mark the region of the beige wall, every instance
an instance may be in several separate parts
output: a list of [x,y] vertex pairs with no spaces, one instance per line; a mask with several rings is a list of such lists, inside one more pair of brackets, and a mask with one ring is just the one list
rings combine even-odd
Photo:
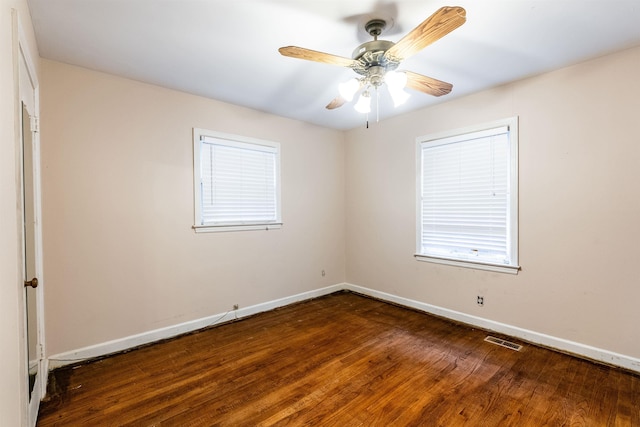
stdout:
[[[354,284],[638,358],[640,354],[640,274],[637,269],[640,234],[640,137],[637,128],[640,93],[640,47],[394,118],[366,129],[357,129],[347,133],[346,165],[347,235],[347,281]],[[416,215],[415,138],[422,135],[491,121],[517,115],[520,119],[519,191],[520,263],[523,269],[517,276],[418,262],[412,257],[415,251]],[[484,308],[476,305],[477,294],[484,295]]]
[[[43,59],[41,104],[44,253],[44,266],[47,276],[46,302],[47,352],[52,355],[228,311],[236,303],[244,307],[343,282],[345,277],[344,252],[344,137],[343,133],[199,97]],[[281,142],[282,204],[283,228],[278,230],[197,234],[193,232],[193,182],[192,131],[196,127]]]
[[[637,188],[640,141],[633,127],[640,93],[640,49],[633,49],[449,102],[344,134],[222,103],[50,61],[43,61],[42,84],[43,197],[45,270],[47,275],[46,314],[48,354],[55,354],[227,311],[235,303],[247,306],[346,281],[354,284],[634,357],[640,357],[639,317],[635,304],[640,299],[639,274],[634,271],[636,242],[640,237],[640,199]],[[413,257],[415,249],[415,137],[516,115],[520,116],[520,272],[517,276],[418,262]],[[191,127],[198,127],[277,141],[282,144],[284,229],[267,232],[193,234]],[[485,296],[485,307],[475,305],[476,294]]]
[[17,207],[19,202],[17,198],[18,153],[17,148],[19,116],[16,74],[17,66],[14,45],[17,41],[12,33],[12,9],[15,9],[26,39],[28,52],[36,60],[38,55],[26,1],[4,0],[0,4],[0,349],[0,426],[17,426],[26,425],[26,374],[23,332],[24,324],[23,295],[21,261],[19,253],[19,235],[20,231]]

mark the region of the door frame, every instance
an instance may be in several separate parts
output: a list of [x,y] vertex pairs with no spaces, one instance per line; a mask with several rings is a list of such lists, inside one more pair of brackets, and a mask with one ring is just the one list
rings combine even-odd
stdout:
[[[34,244],[36,276],[39,282],[36,292],[38,367],[38,372],[30,401],[28,397],[28,364],[26,360],[27,350],[27,314],[25,309],[24,292],[21,293],[21,303],[19,308],[23,315],[22,334],[24,365],[22,371],[22,376],[25,382],[24,392],[26,419],[29,426],[35,426],[40,402],[46,393],[48,370],[48,364],[45,357],[43,288],[45,283],[43,268],[42,235],[41,184],[39,115],[39,85],[35,65],[27,43],[27,39],[19,19],[17,10],[12,9],[12,21],[14,29],[14,50],[17,63],[14,69],[16,73],[17,98],[15,115],[17,123],[16,140],[18,156],[18,171],[21,175],[19,193],[24,194],[22,174],[31,173],[33,177],[35,227]],[[33,171],[23,171],[23,132],[22,128],[23,102],[30,114],[32,138],[32,151]],[[22,236],[19,259],[21,263],[20,268],[24,276],[26,262],[24,252],[25,242]],[[24,217],[22,213],[24,206],[23,195],[19,197],[21,203],[20,222],[21,228],[20,232],[24,237]]]

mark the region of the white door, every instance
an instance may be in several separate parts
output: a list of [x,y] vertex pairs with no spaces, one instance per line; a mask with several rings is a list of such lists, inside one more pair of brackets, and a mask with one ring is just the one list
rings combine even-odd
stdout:
[[[22,107],[22,142],[23,166],[22,170],[23,216],[23,223],[24,275],[25,281],[24,310],[26,318],[26,335],[25,339],[27,359],[28,380],[28,394],[29,406],[36,405],[40,399],[36,382],[40,387],[39,374],[39,367],[41,358],[38,335],[38,283],[36,267],[36,235],[35,195],[33,173],[33,134],[31,128],[31,116],[23,102]],[[34,408],[30,413],[38,410]]]
[[29,426],[35,426],[40,401],[44,394],[46,382],[43,357],[43,336],[42,301],[43,295],[41,283],[42,268],[41,255],[40,202],[39,177],[39,141],[37,131],[37,116],[38,110],[37,85],[30,59],[25,53],[22,43],[19,43],[19,74],[18,81],[20,97],[21,136],[20,140],[21,168],[20,180],[22,221],[22,249],[24,289],[24,341],[26,358],[25,363],[26,368],[24,372],[28,406],[26,409]]

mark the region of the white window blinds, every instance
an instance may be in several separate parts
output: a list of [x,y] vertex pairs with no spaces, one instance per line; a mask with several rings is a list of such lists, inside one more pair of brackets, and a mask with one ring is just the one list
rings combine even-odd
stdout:
[[195,226],[223,226],[269,224],[280,224],[279,191],[279,144],[263,145],[201,135],[199,143],[199,179],[199,196],[200,214]]
[[511,176],[513,172],[509,126],[500,127],[432,140],[420,143],[420,208],[418,248],[418,255],[502,265],[512,265],[515,261],[512,233],[512,204],[514,200],[511,196],[512,184]]

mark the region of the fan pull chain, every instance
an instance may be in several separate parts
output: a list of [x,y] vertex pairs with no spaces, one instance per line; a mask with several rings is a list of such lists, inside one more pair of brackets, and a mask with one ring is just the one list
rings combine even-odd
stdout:
[[379,121],[379,95],[378,86],[375,87],[376,95],[376,123],[380,122]]

